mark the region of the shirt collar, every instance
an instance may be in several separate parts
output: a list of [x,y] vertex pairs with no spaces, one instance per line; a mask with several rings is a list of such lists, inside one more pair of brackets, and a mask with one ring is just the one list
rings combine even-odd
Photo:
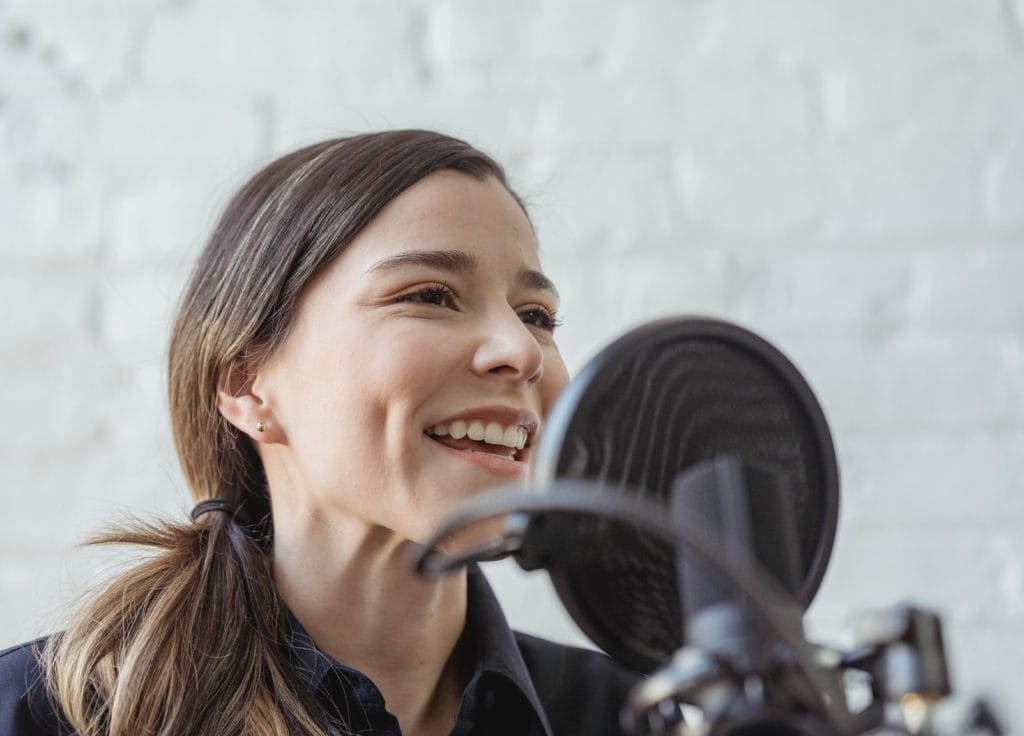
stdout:
[[299,678],[308,688],[312,693],[316,692],[331,669],[342,665],[318,648],[302,625],[290,610],[286,610],[288,623],[290,627],[288,643],[289,653]]
[[[468,567],[467,610],[467,621],[462,641],[467,643],[475,662],[474,674],[467,690],[474,687],[485,674],[500,676],[515,686],[531,707],[546,736],[551,736],[551,728],[519,648],[498,601],[485,576],[476,563]],[[338,662],[319,649],[297,619],[288,610],[288,618],[291,628],[288,644],[297,674],[312,694],[318,692],[326,677],[332,670],[343,675],[361,701],[384,701],[379,691],[365,675]]]
[[467,623],[464,635],[475,649],[477,678],[484,673],[492,673],[504,677],[520,691],[530,705],[547,736],[551,736],[552,730],[514,635],[508,624],[500,605],[484,574],[476,564],[470,564],[468,571]]

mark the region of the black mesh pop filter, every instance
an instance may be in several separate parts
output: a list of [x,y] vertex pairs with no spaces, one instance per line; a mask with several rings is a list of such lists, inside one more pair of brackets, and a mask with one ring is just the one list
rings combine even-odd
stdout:
[[[747,330],[716,320],[675,318],[647,324],[623,336],[596,356],[563,393],[553,410],[534,456],[533,486],[558,493],[557,479],[593,480],[614,491],[644,494],[668,504],[670,488],[679,474],[699,462],[728,453],[770,469],[781,481],[795,517],[802,578],[791,593],[806,609],[820,585],[831,552],[838,515],[838,475],[834,449],[823,413],[802,375],[776,348]],[[619,661],[644,672],[665,663],[684,643],[676,553],[668,544],[631,526],[604,519],[560,517],[549,522],[565,526],[557,531],[567,553],[555,556],[547,567],[559,597],[580,628],[598,645]]]

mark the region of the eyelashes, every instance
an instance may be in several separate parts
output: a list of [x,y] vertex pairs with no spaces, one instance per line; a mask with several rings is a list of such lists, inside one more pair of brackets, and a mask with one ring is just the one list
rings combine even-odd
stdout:
[[451,308],[455,309],[455,292],[446,284],[439,282],[420,287],[416,290],[399,295],[395,301],[399,302],[410,302]]
[[[443,282],[435,282],[402,294],[397,297],[395,301],[399,303],[414,303],[457,310],[458,306],[456,294],[452,288]],[[562,325],[555,311],[539,305],[532,305],[517,311],[523,323],[551,332]]]
[[542,307],[530,307],[519,312],[519,314],[524,323],[533,325],[542,329],[552,332],[563,324],[557,317],[557,313]]

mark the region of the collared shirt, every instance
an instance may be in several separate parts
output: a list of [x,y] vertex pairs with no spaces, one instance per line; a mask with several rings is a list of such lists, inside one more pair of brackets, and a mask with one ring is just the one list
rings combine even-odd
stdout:
[[[464,691],[450,736],[620,736],[618,712],[629,690],[640,676],[621,668],[601,653],[557,644],[511,631],[496,599],[481,571],[474,567],[469,572],[467,622],[461,645],[467,648],[473,667],[468,685]],[[401,732],[380,691],[365,674],[339,663],[317,648],[300,623],[294,622],[288,653],[298,675],[325,710],[335,732],[363,736],[400,736]],[[43,642],[36,642],[0,652],[0,736],[66,736],[69,732],[48,703],[34,652]]]

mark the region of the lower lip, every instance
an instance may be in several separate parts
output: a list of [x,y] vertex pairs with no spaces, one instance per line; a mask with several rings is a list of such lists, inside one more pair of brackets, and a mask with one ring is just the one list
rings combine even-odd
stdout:
[[436,448],[450,455],[470,464],[495,474],[510,477],[522,477],[527,471],[529,464],[522,460],[518,461],[492,454],[465,450],[456,450],[425,435],[426,441]]

